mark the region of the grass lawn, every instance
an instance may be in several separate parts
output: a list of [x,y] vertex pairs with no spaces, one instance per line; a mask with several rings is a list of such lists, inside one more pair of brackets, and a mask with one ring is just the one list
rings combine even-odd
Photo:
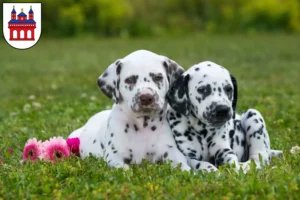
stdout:
[[[300,199],[300,153],[291,155],[291,146],[300,145],[300,36],[271,35],[249,36],[234,35],[220,36],[195,35],[178,38],[167,38],[126,40],[112,39],[108,40],[78,39],[55,40],[42,38],[34,48],[27,50],[14,50],[2,40],[0,46],[0,156],[0,199],[122,199],[126,198],[141,199]],[[226,168],[221,168],[221,174],[200,172],[196,175],[170,168],[168,164],[135,166],[125,172],[120,169],[111,169],[101,160],[90,158],[83,160],[73,157],[65,162],[52,164],[43,162],[20,164],[23,147],[28,138],[35,137],[43,141],[53,136],[62,136],[66,138],[71,131],[83,125],[90,116],[113,103],[98,90],[96,80],[109,64],[137,49],[147,49],[170,57],[186,68],[201,61],[210,60],[222,65],[231,71],[238,81],[239,87],[238,111],[242,112],[249,108],[257,108],[265,118],[271,141],[271,148],[284,150],[284,158],[273,160],[273,164],[260,171],[251,170],[247,175],[237,174]],[[12,154],[7,150],[10,146],[13,150]]]

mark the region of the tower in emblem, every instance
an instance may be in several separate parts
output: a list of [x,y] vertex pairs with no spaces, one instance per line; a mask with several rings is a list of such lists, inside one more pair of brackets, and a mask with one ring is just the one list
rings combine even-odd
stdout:
[[11,14],[11,19],[8,23],[8,26],[10,33],[9,41],[30,41],[35,40],[35,34],[34,34],[36,26],[36,23],[34,19],[34,13],[32,9],[32,6],[30,6],[30,9],[28,13],[29,15],[28,19],[27,20],[27,15],[23,12],[23,8],[21,9],[21,13],[18,14],[16,19],[16,13],[14,5]]

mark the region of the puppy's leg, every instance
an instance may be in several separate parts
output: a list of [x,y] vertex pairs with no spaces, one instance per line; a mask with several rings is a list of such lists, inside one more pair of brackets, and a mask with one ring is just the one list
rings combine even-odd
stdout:
[[226,135],[225,136],[227,137],[224,137],[224,134],[220,132],[221,133],[216,133],[216,135],[210,139],[212,140],[210,141],[208,141],[209,149],[209,154],[211,155],[210,159],[210,163],[211,162],[217,167],[227,163],[231,165],[235,164],[235,170],[238,171],[239,171],[240,167],[237,156],[233,151],[230,146],[230,143],[228,137],[230,136]]
[[112,150],[109,148],[107,149],[106,150],[104,154],[104,160],[107,162],[109,167],[120,168],[122,168],[126,170],[129,169],[129,165],[125,163],[126,159],[121,157],[118,153],[117,150]]
[[[269,164],[270,160],[270,142],[269,137],[264,120],[259,111],[258,111],[254,109],[250,109],[242,115],[241,120],[242,128],[245,130],[246,134],[248,148],[249,154],[249,159],[253,159],[256,163],[258,168],[260,168],[260,164]],[[260,163],[260,155],[262,158],[262,163]],[[275,151],[272,153],[279,154],[279,152],[275,152]]]
[[218,171],[218,169],[212,164],[208,162],[204,161],[200,161],[196,159],[188,159],[188,162],[191,167],[196,171],[201,170],[205,170],[209,172],[214,171]]
[[163,161],[167,162],[169,159],[172,163],[172,167],[176,167],[181,164],[181,170],[184,171],[190,171],[191,167],[189,166],[185,157],[176,147],[172,148],[166,149],[161,157],[163,158]]
[[283,151],[281,150],[276,150],[270,149],[269,154],[269,156],[274,157],[282,157]]

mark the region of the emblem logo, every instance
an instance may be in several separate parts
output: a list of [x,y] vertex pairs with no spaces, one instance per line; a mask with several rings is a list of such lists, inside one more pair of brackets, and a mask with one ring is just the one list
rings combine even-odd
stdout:
[[33,46],[37,43],[40,38],[41,32],[41,3],[3,3],[3,33],[4,37],[8,44],[15,48],[20,49],[27,49]]

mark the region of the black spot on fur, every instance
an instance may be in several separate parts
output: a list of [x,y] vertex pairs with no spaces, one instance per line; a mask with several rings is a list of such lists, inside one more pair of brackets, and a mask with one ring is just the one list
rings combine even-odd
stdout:
[[119,63],[116,70],[117,75],[120,75],[121,69],[121,63]]
[[203,135],[204,138],[206,138],[208,131],[206,129],[202,129],[204,130],[200,131],[200,135]]
[[189,155],[188,156],[191,158],[196,158],[196,154],[191,152],[187,154]]
[[93,142],[94,145],[96,143],[96,139],[94,139]]
[[169,157],[168,156],[168,152],[165,152],[163,156],[165,158]]
[[151,129],[153,131],[157,130],[156,129],[156,126],[152,126]]
[[175,130],[173,130],[173,134],[177,137],[182,136],[182,134]]
[[138,131],[138,126],[137,128],[136,124],[134,124],[135,131]]
[[108,76],[108,73],[106,72],[101,76],[104,77]]
[[103,143],[100,143],[102,149],[104,149],[104,147]]
[[251,126],[248,126],[247,131],[248,132],[250,130]]
[[240,142],[239,143],[239,138],[236,134],[236,140],[238,146]]
[[131,164],[132,160],[132,158],[124,158],[124,163],[127,164]]
[[247,119],[251,118],[252,116],[256,115],[256,113],[249,111],[248,116],[247,114]]
[[199,70],[198,66],[196,69],[195,67],[195,71],[199,71]]
[[200,164],[199,162],[196,166],[196,169],[199,169],[200,168]]
[[144,116],[144,118],[143,127],[147,127],[148,125],[148,120],[151,118],[148,116]]
[[176,111],[176,116],[177,118],[181,118],[181,114],[177,112]]

